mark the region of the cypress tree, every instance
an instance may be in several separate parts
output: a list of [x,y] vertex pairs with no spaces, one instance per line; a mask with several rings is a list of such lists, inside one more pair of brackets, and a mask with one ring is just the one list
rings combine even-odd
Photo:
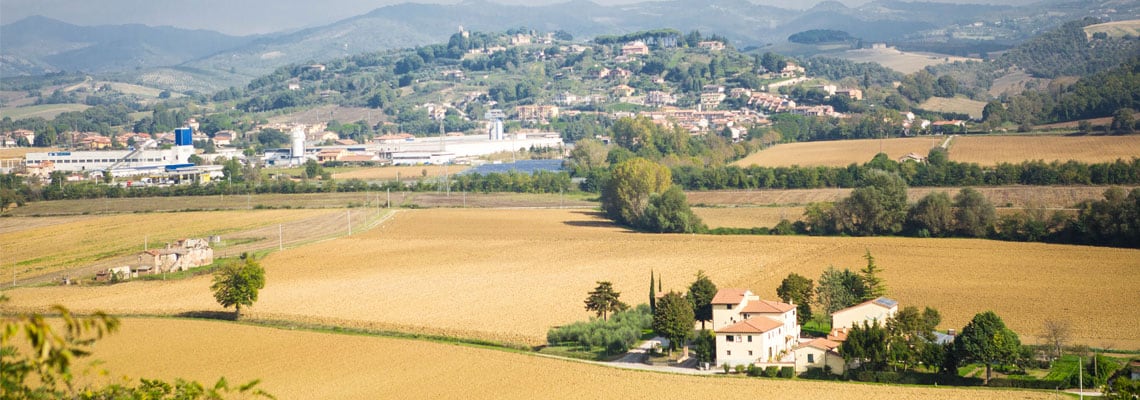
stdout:
[[651,314],[656,314],[656,292],[654,275],[652,269],[651,271],[650,292],[649,299],[649,303],[651,310]]

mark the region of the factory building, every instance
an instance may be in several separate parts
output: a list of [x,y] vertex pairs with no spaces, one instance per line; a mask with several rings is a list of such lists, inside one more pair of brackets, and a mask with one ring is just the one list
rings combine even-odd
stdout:
[[126,169],[124,170],[153,167],[164,167],[170,165],[188,164],[189,157],[194,154],[193,141],[192,137],[193,133],[191,128],[177,128],[175,132],[175,141],[174,146],[168,149],[155,149],[156,144],[155,140],[150,140],[134,149],[102,151],[61,151],[37,153],[27,153],[24,166],[31,167],[48,164],[53,166],[55,171],[82,172]]

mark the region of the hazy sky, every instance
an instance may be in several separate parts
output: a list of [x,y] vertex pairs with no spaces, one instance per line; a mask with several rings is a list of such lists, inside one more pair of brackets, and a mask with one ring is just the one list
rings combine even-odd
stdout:
[[[110,25],[138,23],[154,26],[166,25],[190,29],[207,29],[235,35],[272,32],[321,25],[364,13],[386,5],[409,2],[404,0],[2,0],[0,4],[0,24],[6,24],[34,15],[41,15],[79,25]],[[821,0],[752,0],[757,3],[792,9],[804,9],[817,3]],[[935,0],[939,1],[963,3],[1024,4],[1034,0]],[[499,3],[532,5],[558,3],[567,0],[491,0]],[[609,5],[634,3],[640,0],[592,0],[596,3]],[[410,2],[454,4],[459,0],[416,0]],[[870,0],[840,0],[852,7]]]

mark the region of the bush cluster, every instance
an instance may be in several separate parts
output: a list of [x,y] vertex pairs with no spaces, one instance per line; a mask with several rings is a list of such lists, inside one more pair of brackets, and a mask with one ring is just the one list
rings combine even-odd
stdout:
[[610,355],[623,353],[629,350],[640,338],[643,330],[651,328],[653,317],[647,305],[642,304],[635,308],[613,314],[608,320],[596,319],[576,322],[569,325],[549,329],[547,336],[547,342],[551,345],[575,345],[584,347],[589,351],[596,349],[604,349],[603,354]]

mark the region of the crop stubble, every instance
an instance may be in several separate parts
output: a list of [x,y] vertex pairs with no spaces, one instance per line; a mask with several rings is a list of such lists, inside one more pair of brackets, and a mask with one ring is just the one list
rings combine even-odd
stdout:
[[[1140,324],[1135,286],[1140,280],[1140,250],[957,239],[664,235],[637,234],[614,226],[592,212],[560,210],[472,210],[440,209],[400,212],[379,228],[362,234],[275,253],[265,260],[269,281],[257,304],[245,311],[252,318],[281,319],[460,336],[531,345],[542,344],[547,328],[589,317],[581,302],[599,280],[612,281],[626,303],[646,302],[650,270],[660,273],[666,290],[684,291],[698,269],[703,270],[721,287],[748,287],[765,298],[773,298],[779,281],[792,272],[815,279],[827,265],[858,268],[867,249],[875,255],[889,289],[888,294],[905,305],[938,307],[944,317],[942,328],[961,328],[975,313],[994,309],[1028,343],[1033,343],[1045,318],[1071,319],[1075,341],[1096,346],[1140,349],[1140,339],[1131,328]],[[219,309],[208,293],[208,276],[176,282],[137,282],[97,288],[33,288],[10,291],[14,307],[38,308],[59,302],[82,310],[104,309],[115,312],[169,313]]]
[[107,362],[101,366],[119,377],[187,378],[210,384],[223,375],[232,383],[243,383],[254,378],[263,380],[259,387],[283,399],[463,398],[473,399],[593,398],[608,399],[645,398],[682,398],[697,393],[710,398],[738,396],[742,393],[764,393],[767,399],[831,398],[860,399],[982,399],[986,398],[1049,399],[1060,398],[1057,393],[914,386],[896,386],[810,381],[796,381],[730,377],[712,378],[640,372],[531,355],[430,342],[266,328],[206,321],[147,319],[125,319],[121,332],[99,342],[95,357]]

